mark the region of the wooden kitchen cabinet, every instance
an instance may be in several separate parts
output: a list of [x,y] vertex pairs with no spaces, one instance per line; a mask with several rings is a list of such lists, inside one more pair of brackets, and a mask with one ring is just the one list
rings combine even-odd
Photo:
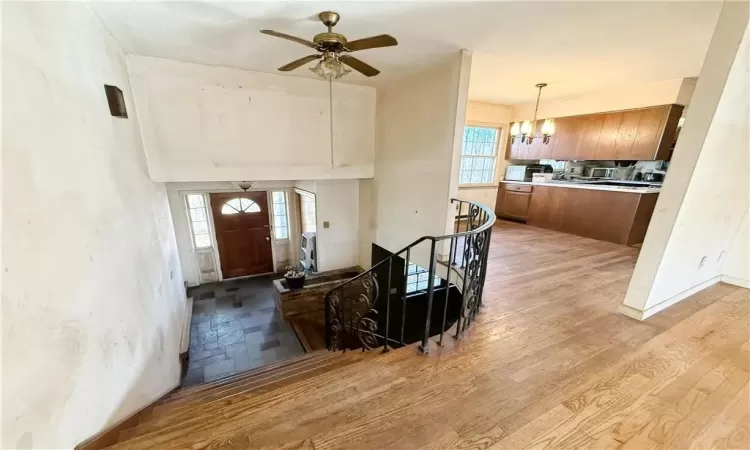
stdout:
[[516,184],[503,183],[499,186],[495,209],[495,213],[499,216],[517,220],[526,220],[532,195],[532,186]]
[[[541,137],[533,139],[532,144],[522,144],[519,139],[510,139],[507,155],[509,159],[526,160],[545,159],[568,160],[665,160],[669,158],[672,145],[676,137],[678,123],[684,108],[679,105],[664,105],[655,107],[557,118],[555,122],[556,132],[548,144],[544,145]],[[540,128],[543,121],[538,122]]]
[[635,245],[643,241],[658,195],[657,193],[643,194],[632,192],[625,192],[546,186],[535,186],[527,214],[527,224],[530,225],[624,245]]
[[[551,136],[549,142],[545,143],[541,133],[537,132],[534,139],[529,143],[522,143],[520,138],[513,138],[512,135],[508,141],[508,148],[506,154],[507,159],[516,160],[529,160],[552,159],[552,151],[556,137],[555,135]],[[540,122],[537,127],[541,127],[542,122]]]

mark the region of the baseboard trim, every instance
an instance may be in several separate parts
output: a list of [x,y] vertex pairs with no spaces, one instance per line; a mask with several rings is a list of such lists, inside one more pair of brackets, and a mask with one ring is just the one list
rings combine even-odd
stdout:
[[642,321],[675,304],[723,280],[721,276],[716,276],[684,291],[644,310],[640,310],[626,305],[621,305],[618,310],[621,313],[637,320]]
[[750,280],[746,279],[739,278],[726,275],[721,275],[721,281],[725,283],[730,284],[747,289],[750,289]]
[[618,311],[620,313],[627,316],[640,321],[644,320],[643,315],[643,311],[631,307],[623,304],[619,306]]
[[75,446],[74,450],[100,450],[118,443],[120,433],[125,430],[137,425],[141,414],[147,412],[159,402],[180,388],[180,381],[177,385],[170,389],[165,393],[150,403],[141,408],[124,419]]

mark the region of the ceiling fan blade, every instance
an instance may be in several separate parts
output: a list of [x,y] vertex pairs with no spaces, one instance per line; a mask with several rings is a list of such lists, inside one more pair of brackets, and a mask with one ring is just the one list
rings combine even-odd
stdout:
[[342,55],[338,57],[340,61],[366,76],[371,77],[379,74],[380,71],[358,59],[354,57],[347,55]]
[[397,40],[391,36],[386,34],[382,35],[379,35],[352,41],[345,44],[346,49],[351,52],[368,49],[393,46],[398,44]]
[[298,59],[283,66],[278,68],[279,71],[290,71],[310,62],[318,59],[323,56],[319,54],[317,55],[311,55]]
[[277,37],[288,40],[316,49],[318,48],[316,44],[308,40],[282,33],[271,30],[260,30],[261,33],[268,35]]

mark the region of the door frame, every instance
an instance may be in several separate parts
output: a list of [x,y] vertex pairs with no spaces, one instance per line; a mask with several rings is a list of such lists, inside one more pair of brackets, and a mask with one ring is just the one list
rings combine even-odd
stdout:
[[[192,194],[198,194],[203,195],[207,214],[212,247],[211,252],[217,274],[217,282],[221,282],[225,280],[222,269],[214,220],[211,204],[210,194],[215,193],[241,193],[245,190],[228,188],[230,189],[191,189],[179,190],[180,195],[183,205],[187,204],[187,195]],[[241,279],[257,277],[275,273],[278,266],[278,257],[274,243],[276,242],[272,207],[272,197],[271,193],[274,191],[285,191],[287,199],[287,217],[289,220],[290,212],[290,191],[293,192],[293,188],[286,187],[272,188],[259,188],[247,188],[248,192],[257,192],[262,191],[266,193],[268,207],[267,211],[271,233],[271,245],[272,263],[275,271],[260,274],[256,274],[232,278],[230,279]],[[200,281],[200,270],[197,263],[194,268],[196,279]],[[192,227],[189,215],[185,218],[191,231],[190,237],[192,241]],[[293,229],[289,228],[289,237],[290,245],[294,243],[291,238]],[[195,247],[193,251],[195,254]]]
[[[211,193],[206,193],[207,203],[207,208],[211,209],[211,227],[214,231],[211,242],[216,244],[215,251],[215,257],[218,262],[217,267],[221,274],[220,281],[227,279],[240,279],[257,277],[276,273],[277,264],[277,260],[274,249],[275,238],[275,233],[273,217],[273,208],[271,191],[264,189],[249,189],[241,191],[235,191]],[[221,265],[221,260],[220,251],[218,243],[218,233],[216,233],[215,220],[211,198],[212,194],[221,195],[225,195],[229,194],[230,200],[232,194],[242,195],[248,193],[259,193],[262,192],[265,194],[267,215],[266,216],[268,233],[269,233],[267,240],[271,250],[271,263],[272,271],[251,274],[228,278],[224,277]],[[289,214],[287,211],[287,218]]]

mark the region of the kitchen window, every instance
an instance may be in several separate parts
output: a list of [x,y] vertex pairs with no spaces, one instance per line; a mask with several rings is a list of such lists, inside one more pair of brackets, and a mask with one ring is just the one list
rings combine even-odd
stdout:
[[187,194],[186,199],[194,246],[197,249],[211,247],[211,242],[205,198],[204,194]]
[[274,235],[276,240],[283,240],[289,238],[289,233],[288,216],[286,195],[286,191],[274,191],[272,194],[273,216],[274,228]]
[[473,126],[465,126],[464,129],[459,177],[459,185],[486,184],[492,183],[494,178],[495,166],[500,129],[496,128]]

